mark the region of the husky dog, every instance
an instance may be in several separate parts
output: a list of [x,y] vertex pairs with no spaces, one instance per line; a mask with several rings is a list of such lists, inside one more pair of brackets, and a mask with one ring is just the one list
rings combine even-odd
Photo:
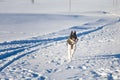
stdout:
[[68,61],[70,62],[74,53],[76,48],[76,44],[78,40],[76,33],[76,31],[71,31],[71,33],[67,41],[68,45]]

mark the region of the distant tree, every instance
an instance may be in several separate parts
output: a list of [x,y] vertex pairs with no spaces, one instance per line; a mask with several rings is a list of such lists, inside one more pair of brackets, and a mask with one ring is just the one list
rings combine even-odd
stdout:
[[116,7],[118,7],[118,0],[113,0],[113,8]]
[[31,0],[32,4],[34,4],[36,2],[33,0]]

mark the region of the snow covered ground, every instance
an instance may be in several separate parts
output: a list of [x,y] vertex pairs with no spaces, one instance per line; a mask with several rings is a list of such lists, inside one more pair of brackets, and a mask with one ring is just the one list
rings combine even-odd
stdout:
[[[12,20],[5,25],[9,26],[10,24],[14,26],[9,29],[14,31],[5,34],[14,34],[18,35],[17,32],[22,31],[25,36],[24,30],[27,34],[27,29],[23,30],[18,27],[14,30],[16,24],[14,23],[20,23],[16,25],[20,26],[25,22],[27,26],[31,24],[28,24],[32,22],[35,23],[38,19],[39,24],[37,25],[41,26],[43,21],[46,21],[45,24],[47,24],[50,26],[45,27],[45,28],[54,29],[57,25],[55,25],[51,28],[51,24],[48,23],[54,23],[65,27],[55,29],[57,31],[50,33],[48,33],[43,35],[35,34],[33,37],[29,38],[25,38],[20,40],[4,41],[0,43],[0,79],[7,80],[7,79],[14,80],[16,79],[21,80],[37,80],[35,79],[42,80],[119,80],[120,78],[120,34],[120,26],[119,28],[120,23],[120,19],[118,16],[114,16],[108,13],[102,12],[97,12],[92,15],[58,15],[48,14],[42,15],[44,14],[32,15],[26,15],[21,14],[17,15],[9,14],[1,14],[1,17],[4,17],[5,21],[1,22],[0,23],[0,24],[4,25],[7,19],[8,21],[8,17],[15,18],[21,17],[18,19]],[[68,37],[71,30],[76,30],[79,40],[77,44],[77,48],[72,60],[69,64],[67,61],[67,48],[66,41]],[[33,20],[23,20],[24,15],[24,19],[31,18],[34,19]],[[96,14],[100,14],[102,16],[97,16]],[[36,21],[34,22],[34,20],[37,17]],[[42,30],[42,29],[37,31],[37,32]],[[16,33],[13,32],[16,31]]]
[[[0,4],[0,80],[56,80],[120,80],[120,25],[120,17],[118,13],[110,12],[108,8],[105,8],[105,12],[99,8],[101,10],[96,10],[94,11],[90,9],[84,12],[84,11],[80,13],[67,13],[65,12],[66,8],[62,9],[61,7],[55,7],[63,11],[62,13],[58,11],[57,13],[51,14],[51,12],[47,13],[38,13],[36,9],[34,13],[31,13],[37,8],[31,6],[31,4],[26,0],[26,2],[21,1],[17,3],[17,1],[13,6],[13,2],[16,0],[11,0],[11,4],[7,5],[4,5],[10,3],[10,1],[6,0],[1,0]],[[77,48],[71,62],[67,62],[67,48],[66,41],[71,31],[72,30],[76,30],[79,40],[77,44]],[[34,8],[34,9],[26,11],[27,8],[30,7]],[[20,7],[15,8],[16,5],[20,5],[18,6]],[[23,7],[19,4],[24,4]],[[26,4],[30,4],[26,6],[25,7]],[[45,7],[45,5],[43,9],[47,8]],[[10,6],[12,7],[7,7]],[[24,13],[25,10],[26,12]]]
[[[22,39],[29,38],[33,36],[43,35],[53,32],[61,30],[65,28],[69,28],[67,27],[72,26],[84,23],[85,20],[81,20],[81,18],[80,16],[77,20],[74,16],[66,15],[68,16],[64,15],[50,14],[0,14],[0,42],[5,41],[9,41],[17,39]],[[90,20],[91,19],[87,20],[90,21]]]

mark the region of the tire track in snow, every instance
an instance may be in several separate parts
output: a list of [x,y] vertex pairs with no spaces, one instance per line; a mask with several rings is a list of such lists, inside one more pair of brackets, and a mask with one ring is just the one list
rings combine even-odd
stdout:
[[21,48],[21,47],[16,50],[16,48],[12,50],[14,51],[8,52],[7,52],[3,54],[0,55],[0,60],[10,57],[14,55],[17,55],[19,53],[32,48],[39,46],[41,43],[36,44],[25,47]]
[[0,68],[0,72],[4,69],[15,61],[27,55],[35,52],[39,50],[37,49],[30,51],[26,53],[20,55],[14,58],[1,67]]
[[0,50],[0,52],[2,52],[14,50],[25,47],[29,46],[30,45],[26,45],[24,46],[20,46],[12,48],[8,48]]
[[14,40],[16,41],[6,42],[0,43],[0,46],[8,45],[12,45],[11,44],[13,45],[22,44],[28,44],[42,42],[39,40]]
[[0,60],[4,59],[13,55],[17,55],[16,54],[21,52],[25,50],[24,48],[16,50],[15,50],[11,52],[5,53],[0,55]]
[[[8,60],[6,60],[7,63],[4,64],[3,66],[0,67],[0,72],[8,66],[17,60],[29,54],[30,54],[36,51],[38,51],[38,49],[36,49],[37,46],[41,45],[41,43],[35,43],[30,45],[31,46],[23,47],[23,48],[20,47],[20,49],[18,48],[18,50],[15,49],[15,50],[13,49],[13,51],[12,52],[10,52],[0,55],[0,60],[6,59],[5,58],[11,58],[9,61]],[[27,51],[30,51],[26,53],[26,49]],[[34,50],[32,50],[33,48]],[[13,56],[13,58],[11,58]],[[13,45],[11,44],[13,46],[14,44]],[[35,48],[35,49],[34,48]],[[32,50],[32,51],[31,51]],[[15,56],[15,57],[14,57]],[[8,62],[7,62],[8,61]]]

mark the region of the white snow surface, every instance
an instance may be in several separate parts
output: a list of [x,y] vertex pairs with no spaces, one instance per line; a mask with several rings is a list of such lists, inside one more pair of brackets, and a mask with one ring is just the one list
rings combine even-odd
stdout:
[[[92,14],[78,15],[71,15],[39,14],[0,14],[1,19],[0,23],[0,31],[1,39],[4,38],[6,39],[1,40],[0,47],[0,79],[3,80],[58,80],[119,80],[120,78],[120,26],[119,28],[120,22],[120,17],[118,16],[114,16],[106,12],[97,12]],[[69,35],[72,30],[76,30],[79,40],[77,44],[77,48],[71,62],[67,62],[67,48],[66,41]],[[8,40],[7,41],[7,36],[12,36],[13,38]],[[26,34],[30,34],[31,31],[34,34],[28,35]],[[62,26],[56,28],[55,26]],[[36,30],[34,30],[34,25],[35,27]],[[19,38],[22,37],[22,39]],[[36,29],[39,28],[38,30]]]
[[[12,0],[0,0],[0,80],[120,80],[120,21],[119,10],[120,6],[113,6],[117,8],[115,9],[111,8],[112,3],[107,4],[110,0],[100,0],[100,5],[98,0],[93,0],[93,2],[97,4],[91,6],[92,2],[85,3],[89,0],[82,1],[85,5],[78,1],[79,0],[74,0],[72,6],[71,11],[74,11],[69,13],[68,7],[66,0],[47,1],[45,0],[42,1],[36,0],[34,4],[31,3],[30,0],[18,0],[20,1]],[[66,42],[69,35],[72,30],[75,30],[79,39],[77,44],[76,49],[71,62],[68,62],[67,57],[67,44]],[[102,7],[99,6],[104,3]],[[56,4],[59,2],[61,4]]]

